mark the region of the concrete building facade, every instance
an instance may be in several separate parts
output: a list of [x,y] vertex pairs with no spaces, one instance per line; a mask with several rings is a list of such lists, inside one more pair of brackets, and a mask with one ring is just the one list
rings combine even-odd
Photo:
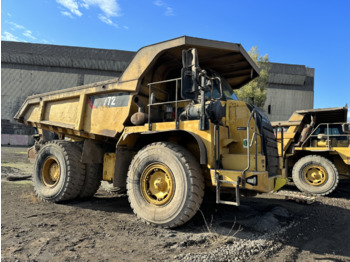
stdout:
[[276,63],[271,63],[271,67],[269,71],[269,84],[267,90],[267,98],[264,106],[264,110],[272,121],[279,121],[288,120],[294,111],[305,109],[312,109],[314,104],[314,78],[315,68],[309,68],[303,65],[296,65]]
[[[2,41],[1,60],[1,96],[2,144],[15,144],[12,136],[6,139],[2,134],[17,135],[29,135],[33,134],[33,129],[16,123],[12,118],[28,96],[32,95],[111,79],[120,76],[134,57],[136,52],[115,50],[37,44]],[[314,69],[299,65],[292,65],[272,63],[267,94],[267,98],[264,109],[271,121],[282,120],[287,120],[295,110],[313,108],[313,99]],[[7,142],[10,138],[13,142]]]
[[1,95],[1,109],[2,113],[1,118],[13,121],[13,117],[26,98],[31,95],[46,92],[78,86],[95,82],[107,80],[120,76],[135,55],[136,52],[75,47],[37,44],[2,41],[1,60],[1,82],[2,86]]

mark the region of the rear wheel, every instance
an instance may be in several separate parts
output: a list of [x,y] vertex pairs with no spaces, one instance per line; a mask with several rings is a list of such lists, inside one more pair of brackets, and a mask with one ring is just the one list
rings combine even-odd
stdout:
[[191,219],[199,209],[204,195],[204,179],[198,162],[192,154],[182,147],[171,143],[159,142],[148,145],[138,152],[132,161],[129,169],[127,183],[127,191],[130,204],[135,214],[143,220],[148,223],[165,227],[171,228],[182,225]]
[[84,182],[85,174],[85,165],[80,162],[81,150],[78,146],[70,142],[58,141],[52,141],[43,146],[38,153],[34,166],[33,184],[36,195],[41,199],[52,202],[58,202],[73,199],[78,196],[81,191]]
[[86,164],[86,169],[85,180],[81,191],[79,195],[79,198],[89,198],[93,196],[97,191],[99,188],[101,184],[102,176],[102,166],[99,164]]
[[294,166],[292,174],[294,183],[298,189],[304,192],[313,194],[318,195],[327,195],[334,191],[338,184],[339,178],[338,172],[336,168],[333,163],[329,160],[321,156],[313,155],[309,155],[311,156],[306,156],[300,159]]

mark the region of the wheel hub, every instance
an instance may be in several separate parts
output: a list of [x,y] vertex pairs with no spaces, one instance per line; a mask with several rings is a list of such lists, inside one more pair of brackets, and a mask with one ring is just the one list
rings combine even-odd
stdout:
[[320,186],[324,184],[327,180],[328,179],[328,175],[326,171],[322,166],[314,165],[310,165],[303,169],[303,176],[306,182],[311,185],[314,186]]
[[156,179],[156,180],[154,184],[155,189],[159,191],[166,191],[167,185],[168,187],[167,180],[166,182],[163,178],[160,178]]
[[148,166],[144,171],[141,176],[140,184],[143,197],[150,203],[159,206],[165,205],[173,198],[174,192],[174,186],[175,186],[173,174],[167,166],[161,163],[153,163]]
[[47,158],[46,158],[43,164],[41,175],[43,183],[47,186],[50,187],[54,187],[58,183],[60,176],[60,167],[58,161],[55,157],[51,156]]

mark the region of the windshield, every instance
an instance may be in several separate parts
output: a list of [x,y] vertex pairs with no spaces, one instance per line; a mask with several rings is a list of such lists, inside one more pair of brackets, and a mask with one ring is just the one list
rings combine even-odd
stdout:
[[[233,91],[230,85],[225,78],[224,78],[214,71],[212,70],[208,70],[208,76],[212,77],[216,77],[220,78],[221,82],[222,89],[223,95],[224,97],[225,95],[226,99],[238,100]],[[219,80],[216,79],[211,82],[213,83],[212,92],[207,92],[206,94],[206,98],[211,99],[219,99],[220,97],[220,85]]]
[[327,128],[327,125],[321,125],[314,131],[313,135],[323,134],[327,135],[329,129],[329,135],[337,135],[344,134],[342,130],[342,129],[341,125],[329,125],[329,128]]

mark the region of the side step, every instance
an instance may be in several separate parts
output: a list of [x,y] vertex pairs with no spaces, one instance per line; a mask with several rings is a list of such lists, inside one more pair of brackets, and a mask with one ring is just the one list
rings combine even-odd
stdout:
[[[222,180],[222,176],[217,173],[215,173],[216,185],[216,203],[219,204],[224,204],[238,206],[240,205],[240,190],[239,192],[240,177],[237,178],[237,181],[232,181]],[[220,199],[221,191],[221,184],[223,183],[227,183],[236,185],[235,190],[236,201],[225,201]]]

